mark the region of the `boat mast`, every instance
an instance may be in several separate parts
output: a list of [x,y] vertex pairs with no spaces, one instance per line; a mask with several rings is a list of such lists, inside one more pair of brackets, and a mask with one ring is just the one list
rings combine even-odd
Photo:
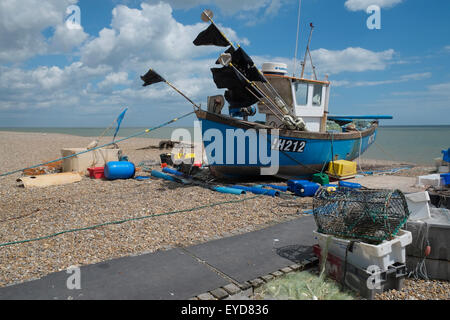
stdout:
[[293,73],[293,77],[295,77],[297,61],[298,50],[299,34],[300,25],[301,7],[301,0],[299,0],[298,15],[297,28],[296,41],[294,59],[294,64]]
[[317,79],[317,77],[315,71],[315,67],[313,64],[311,55],[310,50],[310,44],[311,42],[312,34],[314,27],[313,23],[310,23],[310,27],[311,27],[310,33],[307,46],[305,53],[304,60],[302,63],[302,70],[300,78],[303,79],[307,56],[309,55],[310,60],[312,69],[314,73],[314,77],[316,81]]

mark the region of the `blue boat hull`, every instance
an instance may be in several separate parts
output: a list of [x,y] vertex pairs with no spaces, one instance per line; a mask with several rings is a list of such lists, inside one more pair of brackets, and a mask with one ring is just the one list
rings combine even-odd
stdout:
[[[273,129],[263,125],[203,111],[197,111],[197,116],[201,123],[203,142],[211,170],[215,175],[223,177],[250,177],[261,176],[261,168],[269,168],[273,163],[267,163],[267,157],[275,156],[274,149],[278,158],[277,169],[272,175],[285,178],[300,177],[306,177],[323,170],[324,166],[334,158],[334,160],[353,160],[366,151],[375,140],[378,126],[376,121],[369,129],[359,132],[333,133],[316,133],[287,130],[279,130],[277,137]],[[227,138],[220,144],[214,135],[222,136]],[[232,141],[227,145],[226,140]],[[244,135],[247,131],[252,133]],[[238,133],[233,135],[233,131]]]

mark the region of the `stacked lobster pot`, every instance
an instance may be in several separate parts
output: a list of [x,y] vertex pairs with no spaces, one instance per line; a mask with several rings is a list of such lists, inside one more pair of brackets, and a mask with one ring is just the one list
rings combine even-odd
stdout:
[[318,242],[313,248],[327,274],[347,287],[358,292],[364,298],[373,299],[376,294],[391,289],[401,290],[407,273],[405,248],[412,242],[411,232],[401,229],[408,219],[409,213],[405,197],[401,191],[358,188],[347,188],[340,185],[337,189],[321,188],[316,192],[313,202],[313,213],[318,228],[314,235]]

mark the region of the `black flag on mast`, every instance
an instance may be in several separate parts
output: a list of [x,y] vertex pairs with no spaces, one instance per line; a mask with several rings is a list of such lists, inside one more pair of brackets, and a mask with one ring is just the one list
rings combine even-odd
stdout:
[[219,89],[227,88],[228,89],[225,93],[225,98],[231,106],[235,106],[246,107],[258,102],[258,98],[261,98],[261,95],[243,78],[241,74],[231,67],[226,67],[219,68],[213,68],[211,69],[213,76],[214,81],[216,85]]
[[225,37],[224,37],[220,31],[214,24],[210,24],[210,26],[205,30],[201,32],[193,42],[195,46],[208,45],[213,45],[218,46],[225,47],[229,45],[229,43]]
[[253,61],[240,46],[238,49],[231,53],[232,58],[232,62],[244,75],[247,79],[251,81],[255,81],[266,82],[266,79],[260,74],[259,70],[255,66]]
[[219,68],[212,68],[211,71],[213,75],[213,79],[218,89],[228,88],[229,89],[239,87],[245,87],[247,84],[245,79],[237,72],[231,67],[226,67]]
[[143,87],[156,83],[161,82],[165,82],[165,79],[163,78],[157,73],[152,69],[151,69],[143,76],[141,76],[141,78],[144,82]]
[[[225,52],[231,54],[231,61],[233,64],[248,80],[253,81],[267,82],[263,75],[259,71],[254,64],[253,60],[248,55],[240,46],[237,50],[230,46]],[[215,64],[221,64],[218,59]]]

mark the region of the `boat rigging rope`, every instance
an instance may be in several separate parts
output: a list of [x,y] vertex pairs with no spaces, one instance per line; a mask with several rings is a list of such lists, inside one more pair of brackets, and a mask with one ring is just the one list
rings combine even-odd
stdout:
[[297,21],[297,28],[296,41],[294,59],[294,64],[293,77],[295,77],[296,67],[297,63],[298,47],[299,34],[300,26],[301,8],[301,0],[299,0],[298,14]]
[[425,253],[425,248],[430,245],[429,242],[429,224],[425,222],[420,225],[417,231],[419,235],[419,240],[418,245],[420,245],[420,248],[423,255],[417,263],[415,268],[408,274],[408,277],[414,277],[414,279],[422,279],[429,280],[426,266],[426,262],[427,256]]
[[361,131],[358,130],[358,132],[360,136],[359,152],[357,160],[358,166],[360,170],[361,173],[365,173],[364,172],[361,167],[361,163],[362,147],[362,135]]
[[25,168],[19,169],[4,173],[0,174],[0,177],[4,177],[12,174],[21,172],[28,169],[33,169],[41,166],[60,161],[66,159],[74,157],[78,155],[93,151],[99,149],[103,148],[110,145],[116,144],[123,141],[148,133],[152,131],[168,125],[188,116],[196,112],[192,111],[179,117],[166,122],[160,125],[142,131],[121,139],[108,143],[98,146],[94,148],[83,151],[64,157],[58,158],[58,159],[35,165]]
[[393,155],[387,152],[377,143],[376,142],[375,140],[374,143],[383,153],[384,153],[393,161],[397,161]]
[[[330,132],[331,136],[331,153],[332,159],[331,157],[332,169],[335,176],[336,174],[336,169],[334,163],[334,132],[332,131]],[[331,174],[331,171],[330,172]]]
[[116,225],[128,222],[135,221],[163,216],[171,215],[179,213],[183,213],[197,211],[202,209],[209,208],[226,204],[238,203],[246,201],[251,200],[264,196],[263,194],[236,200],[232,200],[214,203],[196,207],[188,209],[185,209],[156,214],[139,217],[131,218],[115,221],[107,222],[91,226],[72,229],[66,230],[45,236],[29,239],[9,242],[0,244],[0,247],[4,247],[19,244],[43,240],[58,236],[63,234],[76,232],[90,230],[105,226],[112,225]]

